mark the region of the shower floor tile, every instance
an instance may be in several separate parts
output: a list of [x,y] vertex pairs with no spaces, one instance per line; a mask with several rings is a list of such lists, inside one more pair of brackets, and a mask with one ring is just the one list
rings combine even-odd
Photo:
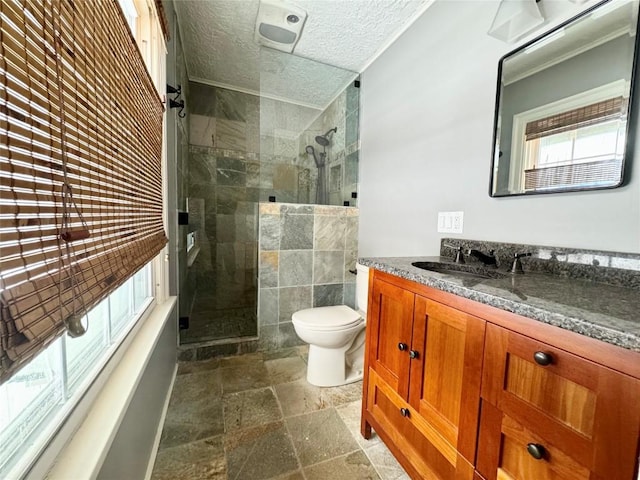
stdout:
[[319,388],[306,383],[307,347],[294,347],[274,352],[254,353],[226,358],[180,363],[167,414],[152,476],[152,480],[165,480],[183,478],[191,480],[325,480],[363,480],[368,479],[409,480],[408,476],[374,432],[371,440],[365,440],[360,434],[360,419],[362,382],[334,388]]
[[254,306],[243,308],[230,308],[215,310],[211,305],[207,305],[205,310],[198,310],[195,306],[189,320],[190,325],[188,329],[180,331],[180,344],[196,343],[206,341],[257,335],[256,307]]

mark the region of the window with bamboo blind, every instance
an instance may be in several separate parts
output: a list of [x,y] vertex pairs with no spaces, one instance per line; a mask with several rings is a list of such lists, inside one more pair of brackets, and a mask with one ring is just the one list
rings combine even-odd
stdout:
[[524,170],[524,185],[525,191],[552,189],[563,187],[580,188],[617,185],[621,180],[622,162],[626,136],[626,114],[628,107],[628,98],[617,96],[611,98],[528,122],[525,129],[525,147],[526,163],[529,167]]
[[617,120],[626,115],[628,100],[620,96],[612,98],[532,121],[526,124],[525,139],[528,141],[533,139],[578,129],[612,120]]
[[161,158],[163,107],[116,0],[0,0],[0,382],[7,378],[66,329],[75,334],[83,333],[79,319],[159,253],[167,241],[163,226]]

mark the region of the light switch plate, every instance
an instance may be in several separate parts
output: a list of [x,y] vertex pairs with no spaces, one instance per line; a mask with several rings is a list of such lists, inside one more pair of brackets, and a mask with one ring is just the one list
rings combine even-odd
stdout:
[[456,212],[438,212],[438,224],[437,229],[438,233],[457,233],[459,234],[463,233],[463,211],[458,211]]

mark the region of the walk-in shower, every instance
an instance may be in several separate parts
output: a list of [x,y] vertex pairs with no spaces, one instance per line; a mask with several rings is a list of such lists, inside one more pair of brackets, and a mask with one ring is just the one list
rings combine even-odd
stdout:
[[[196,231],[195,242],[187,254],[184,240],[185,280],[182,285],[180,312],[182,324],[189,327],[180,331],[181,359],[206,358],[215,355],[288,347],[293,342],[289,310],[310,291],[305,287],[299,290],[288,283],[298,264],[309,265],[305,259],[311,252],[308,243],[291,243],[279,253],[280,241],[269,243],[271,228],[267,222],[272,220],[278,233],[291,228],[306,232],[316,223],[298,212],[308,211],[307,207],[271,207],[284,214],[271,216],[260,226],[257,213],[259,203],[343,205],[350,200],[354,206],[357,190],[359,89],[350,83],[321,113],[284,102],[193,82],[186,82],[191,108],[188,113],[189,123],[188,163],[182,170],[178,186],[189,199],[189,231]],[[259,253],[260,240],[265,250]],[[271,265],[274,270],[269,274],[265,273]]]
[[316,199],[316,204],[328,204],[329,200],[327,186],[327,175],[326,171],[327,155],[326,148],[331,144],[330,135],[337,133],[337,127],[333,127],[324,134],[315,137],[315,141],[322,147],[323,152],[316,152],[315,148],[311,145],[306,146],[305,151],[310,157],[314,159],[317,168]]

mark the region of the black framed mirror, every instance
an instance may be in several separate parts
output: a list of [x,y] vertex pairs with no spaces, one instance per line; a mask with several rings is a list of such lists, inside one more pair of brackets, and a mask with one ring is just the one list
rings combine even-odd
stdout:
[[504,56],[499,62],[490,187],[490,195],[494,197],[615,188],[623,185],[625,160],[628,156],[629,130],[633,87],[638,53],[638,22],[639,0],[606,0]]

